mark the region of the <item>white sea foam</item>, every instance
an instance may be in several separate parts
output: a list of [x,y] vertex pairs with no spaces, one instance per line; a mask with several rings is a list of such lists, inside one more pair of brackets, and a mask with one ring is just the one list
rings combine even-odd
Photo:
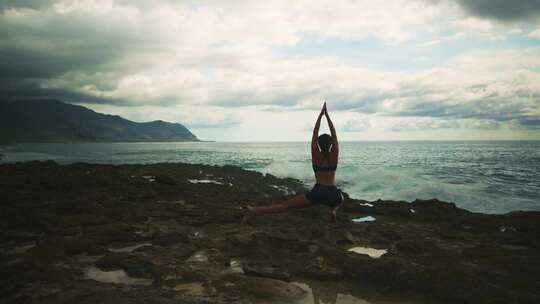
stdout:
[[284,194],[286,195],[290,195],[294,194],[294,190],[293,192],[289,187],[282,185],[274,185],[270,184],[269,186],[276,189],[280,191]]

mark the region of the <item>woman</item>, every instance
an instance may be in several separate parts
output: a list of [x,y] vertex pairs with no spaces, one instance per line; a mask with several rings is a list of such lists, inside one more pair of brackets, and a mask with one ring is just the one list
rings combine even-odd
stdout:
[[[311,148],[312,164],[315,176],[316,182],[315,186],[308,192],[304,194],[300,194],[282,203],[265,207],[248,207],[248,211],[249,215],[255,215],[261,213],[279,213],[287,211],[294,208],[302,208],[314,205],[325,205],[331,208],[330,221],[336,222],[336,212],[343,202],[343,196],[340,191],[335,185],[335,174],[337,166],[339,153],[339,147],[335,129],[326,108],[326,103],[324,103],[315,125],[311,142]],[[321,119],[324,114],[326,118],[332,135],[325,134],[318,136]]]

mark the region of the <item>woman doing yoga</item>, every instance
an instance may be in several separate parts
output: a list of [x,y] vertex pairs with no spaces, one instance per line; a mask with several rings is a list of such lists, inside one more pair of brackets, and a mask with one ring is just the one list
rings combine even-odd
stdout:
[[[262,207],[248,207],[248,211],[249,215],[255,215],[261,213],[279,213],[288,211],[290,209],[308,207],[314,205],[325,205],[331,208],[331,221],[336,222],[336,212],[343,202],[343,196],[335,184],[335,175],[338,161],[339,151],[339,147],[335,129],[326,108],[326,103],[324,103],[315,125],[311,142],[311,148],[312,164],[316,180],[316,184],[309,192],[297,195],[290,199],[281,203],[270,206]],[[326,117],[331,135],[326,134],[318,135],[321,121],[323,115]]]

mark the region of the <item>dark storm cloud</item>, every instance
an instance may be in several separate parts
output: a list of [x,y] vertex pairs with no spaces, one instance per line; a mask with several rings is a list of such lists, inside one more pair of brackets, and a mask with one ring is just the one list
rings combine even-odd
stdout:
[[108,104],[122,103],[121,99],[117,101],[107,100],[86,94],[64,89],[44,88],[39,85],[39,80],[27,79],[20,79],[16,80],[10,79],[6,80],[4,79],[0,85],[0,100],[12,100],[35,99],[56,99],[73,103],[85,103]]
[[[332,110],[345,111],[352,111],[367,114],[377,113],[381,115],[392,117],[417,117],[439,119],[437,123],[430,122],[431,125],[413,126],[394,126],[396,128],[405,130],[438,128],[450,128],[460,125],[452,124],[450,120],[475,120],[479,129],[485,128],[490,129],[499,127],[501,123],[508,123],[526,128],[535,128],[540,120],[535,115],[531,114],[532,109],[538,109],[538,92],[534,89],[517,89],[506,92],[495,92],[480,94],[491,86],[497,87],[501,84],[493,83],[479,84],[463,88],[458,94],[447,89],[437,89],[424,86],[414,82],[403,82],[395,91],[381,92],[369,92],[356,99],[352,98],[338,102],[332,106]],[[465,96],[476,94],[484,96],[470,99]],[[518,82],[512,84],[518,86]]]
[[[70,49],[57,46],[37,48],[21,47],[0,47],[0,78],[10,78],[14,79],[29,78],[51,78],[61,76],[68,72],[79,71],[83,71],[90,73],[100,71],[105,71],[114,69],[114,59],[119,58],[122,54],[122,47],[115,47],[110,45],[102,46],[88,39],[88,46],[81,49]],[[61,43],[70,43],[67,39]]]
[[[0,93],[1,99],[40,98],[56,98],[73,102],[121,103],[117,100],[110,100],[81,93],[79,89],[85,85],[91,85],[102,91],[113,90],[113,86],[126,70],[132,69],[125,57],[140,38],[136,32],[114,20],[105,20],[98,22],[81,18],[68,18],[54,12],[49,1],[3,1],[0,5]],[[47,81],[57,81],[57,87],[44,85]]]
[[536,101],[532,100],[508,102],[508,96],[500,96],[494,95],[480,99],[457,102],[451,99],[439,100],[419,100],[398,111],[390,111],[385,114],[389,116],[410,117],[421,117],[441,119],[441,121],[452,119],[459,120],[473,120],[479,123],[477,128],[499,128],[501,123],[507,123],[525,128],[535,128],[540,120],[526,111],[527,108],[533,108]]
[[4,0],[0,1],[0,11],[12,8],[24,8],[39,9],[47,7],[51,4],[51,1],[43,0]]
[[464,10],[473,15],[484,18],[492,19],[505,22],[524,21],[535,20],[540,19],[540,0],[459,0],[458,3],[462,6]]
[[[243,57],[259,57],[259,53],[243,53],[233,47],[220,49],[201,48],[206,54],[199,54],[199,48],[182,54],[183,47],[190,49],[191,45],[183,45],[185,37],[199,42],[190,36],[192,28],[174,41],[161,41],[159,36],[172,32],[168,23],[150,30],[152,23],[145,19],[145,7],[156,3],[144,1],[118,1],[131,7],[116,8],[104,17],[85,8],[80,11],[58,12],[50,1],[0,1],[0,99],[53,98],[75,103],[97,103],[126,106],[153,105],[178,105],[181,101],[208,95],[208,100],[202,101],[220,107],[236,107],[268,105],[284,109],[319,110],[317,102],[308,102],[325,96],[332,106],[332,110],[396,116],[430,117],[443,120],[460,119],[473,119],[496,122],[509,122],[526,127],[537,128],[540,119],[528,113],[524,109],[538,109],[538,90],[517,89],[505,96],[489,95],[465,103],[459,96],[450,98],[451,90],[435,89],[443,82],[421,86],[413,74],[409,83],[398,83],[398,77],[388,76],[389,85],[376,89],[364,85],[339,87],[340,79],[325,78],[324,70],[331,70],[325,64],[319,71],[314,64],[313,72],[293,71],[305,74],[305,79],[297,80],[290,71],[297,67],[293,59],[283,58],[283,67],[275,70],[286,80],[278,81],[263,73],[272,70],[272,63],[263,68],[250,67],[252,62]],[[540,1],[461,1],[462,7],[472,15],[504,21],[529,20],[538,15]],[[198,121],[192,122],[191,127],[204,128],[238,124],[237,118],[229,117],[215,122]],[[161,81],[160,76],[169,71],[181,80],[162,86],[155,84]],[[351,121],[345,125],[344,130],[355,131],[366,129],[369,125]],[[340,75],[347,84],[356,73],[365,74],[350,68]],[[148,85],[150,91],[155,90],[157,94],[141,95],[137,89],[145,89],[145,79],[154,84]],[[463,89],[474,93],[486,89],[490,84],[480,84]],[[405,101],[395,108],[385,105],[389,100]],[[131,76],[141,76],[142,81],[129,83]],[[240,84],[233,81],[236,76],[247,81]],[[184,78],[194,80],[181,85]],[[134,96],[144,96],[137,100],[128,100]],[[265,53],[268,61],[276,59]],[[122,81],[127,79],[128,84],[122,88]],[[351,71],[352,77],[346,77],[347,71]],[[253,78],[263,81],[249,82]],[[253,60],[255,67],[259,60]],[[438,124],[442,128],[448,125]]]
[[521,125],[522,126],[538,129],[540,129],[540,118],[532,116],[524,116],[526,117],[521,117],[517,120],[517,124]]

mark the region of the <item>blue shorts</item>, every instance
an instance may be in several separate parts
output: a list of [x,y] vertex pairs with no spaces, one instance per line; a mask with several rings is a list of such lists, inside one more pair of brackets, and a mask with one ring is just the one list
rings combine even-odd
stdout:
[[314,205],[325,205],[334,208],[342,204],[344,200],[344,198],[340,190],[334,185],[330,186],[320,184],[316,183],[310,191],[305,194],[307,199]]

